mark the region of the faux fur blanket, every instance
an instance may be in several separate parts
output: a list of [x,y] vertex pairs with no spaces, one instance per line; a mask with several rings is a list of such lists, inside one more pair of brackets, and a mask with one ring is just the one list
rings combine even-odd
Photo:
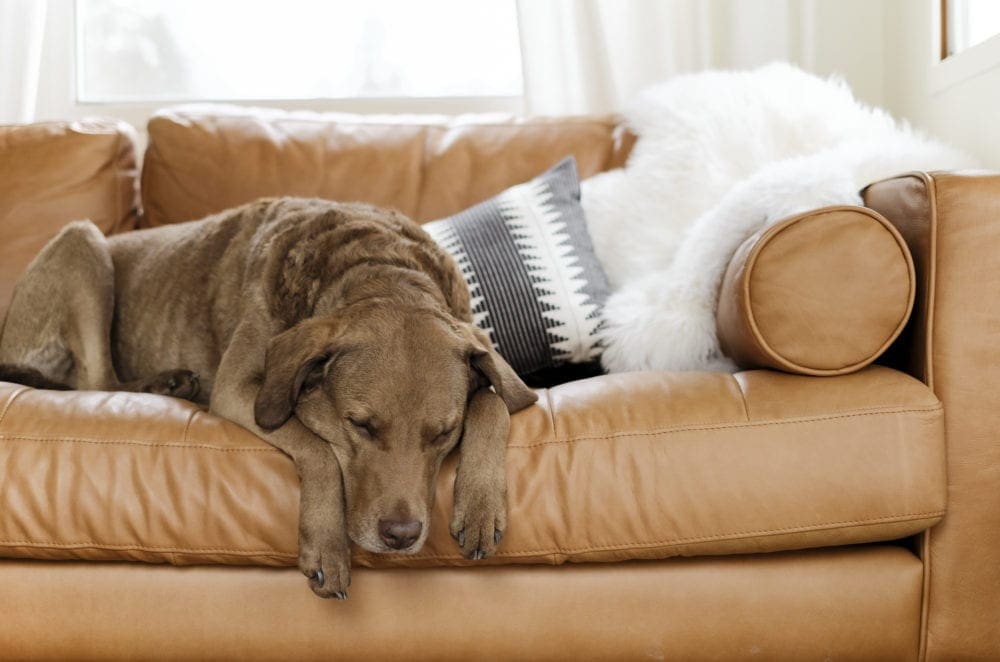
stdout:
[[827,205],[861,203],[859,191],[867,184],[912,170],[957,169],[975,166],[969,157],[956,150],[917,134],[882,111],[858,103],[843,80],[818,78],[786,64],[773,64],[750,72],[709,72],[680,76],[642,92],[625,116],[638,139],[625,167],[592,177],[582,183],[582,199],[597,254],[614,289],[606,307],[607,333],[602,361],[608,371],[649,370],[732,370],[735,366],[721,351],[716,336],[715,312],[719,287],[730,257],[748,236],[790,215]]

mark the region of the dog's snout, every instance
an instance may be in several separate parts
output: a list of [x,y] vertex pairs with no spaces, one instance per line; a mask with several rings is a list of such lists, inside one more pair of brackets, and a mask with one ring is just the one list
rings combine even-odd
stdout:
[[395,549],[405,549],[413,545],[420,535],[422,530],[422,524],[418,521],[412,520],[390,519],[380,519],[378,523],[379,534],[381,539],[389,547]]

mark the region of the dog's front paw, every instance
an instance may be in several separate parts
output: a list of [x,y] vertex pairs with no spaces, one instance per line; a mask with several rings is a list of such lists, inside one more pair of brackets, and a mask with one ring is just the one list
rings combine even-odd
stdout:
[[319,597],[343,600],[347,598],[347,590],[350,585],[350,550],[346,538],[342,539],[334,535],[308,535],[302,532],[300,536],[298,567],[307,578],[310,589]]
[[506,490],[504,478],[483,481],[465,480],[460,471],[456,480],[454,500],[454,512],[450,527],[450,533],[457,542],[466,558],[477,560],[485,558],[493,554],[499,545],[506,526]]
[[174,397],[183,399],[192,400],[197,396],[200,390],[200,382],[198,374],[192,371],[177,369],[163,372],[150,380],[142,390],[149,393]]

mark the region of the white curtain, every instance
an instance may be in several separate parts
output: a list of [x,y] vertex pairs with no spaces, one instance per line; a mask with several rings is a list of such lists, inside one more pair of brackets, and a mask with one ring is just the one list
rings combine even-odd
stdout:
[[815,12],[822,0],[517,0],[524,78],[525,111],[529,114],[576,114],[618,112],[638,90],[676,74],[711,68],[748,68],[776,60],[791,60],[810,68],[809,39],[803,36],[815,28]]
[[[525,113],[539,115],[606,113],[621,111],[640,89],[678,74],[708,68],[750,68],[775,60],[788,60],[818,74],[843,73],[860,97],[871,104],[883,102],[882,0],[590,0],[517,0],[524,79]],[[63,117],[73,105],[68,96],[72,73],[62,60],[72,61],[72,0],[0,0],[0,124],[30,122],[42,116]],[[57,26],[46,49],[46,81],[39,87],[46,23]]]
[[47,2],[43,0],[0,0],[0,124],[26,123],[34,120],[39,81]]

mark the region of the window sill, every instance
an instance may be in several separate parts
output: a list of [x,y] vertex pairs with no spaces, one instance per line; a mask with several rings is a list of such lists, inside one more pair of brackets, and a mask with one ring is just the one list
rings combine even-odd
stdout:
[[1000,34],[981,43],[933,64],[930,69],[928,83],[932,95],[937,95],[957,85],[982,74],[992,69],[1000,67]]

